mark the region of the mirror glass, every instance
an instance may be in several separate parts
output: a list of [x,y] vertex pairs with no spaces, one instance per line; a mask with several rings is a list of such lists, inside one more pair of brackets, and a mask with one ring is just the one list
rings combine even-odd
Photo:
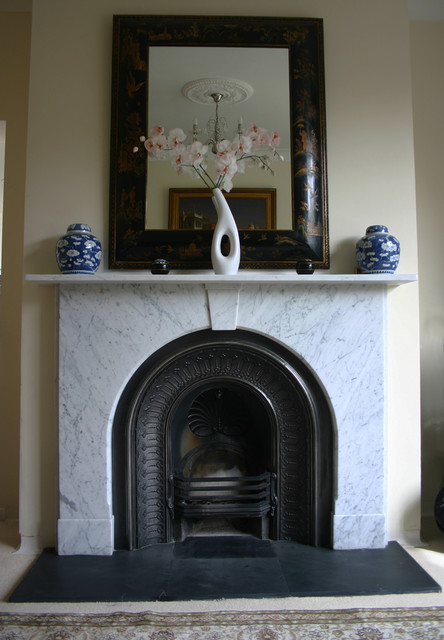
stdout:
[[[238,48],[207,47],[203,55],[201,47],[159,47],[150,47],[149,67],[148,133],[153,126],[162,125],[166,132],[179,126],[187,136],[184,144],[189,144],[193,139],[193,126],[196,122],[200,132],[198,139],[204,143],[208,140],[206,126],[209,120],[215,118],[215,104],[200,103],[185,96],[182,90],[189,82],[202,79],[214,79],[217,87],[219,78],[222,91],[228,80],[244,83],[252,90],[252,95],[237,103],[222,99],[219,105],[219,115],[226,120],[225,138],[231,140],[235,138],[239,121],[243,129],[254,123],[264,128],[269,132],[278,131],[281,141],[278,150],[285,162],[276,161],[271,164],[272,172],[256,167],[236,176],[234,182],[236,188],[265,188],[276,189],[276,221],[272,228],[288,229],[292,227],[290,128],[288,49],[276,48]],[[187,175],[178,175],[169,162],[148,158],[148,184],[146,208],[146,229],[169,229],[169,188],[194,189],[204,187],[202,182]]]
[[[321,19],[202,16],[114,16],[111,133],[110,210],[110,269],[148,269],[155,258],[166,258],[172,269],[209,269],[212,228],[208,221],[216,212],[195,214],[192,226],[185,224],[184,204],[196,197],[206,212],[211,192],[198,180],[178,176],[168,161],[151,161],[139,140],[152,126],[161,125],[167,130],[180,127],[189,136],[186,143],[192,140],[193,124],[201,131],[199,139],[206,142],[205,124],[215,116],[215,105],[203,105],[183,94],[183,87],[193,81],[211,78],[236,81],[249,87],[247,99],[234,103],[224,98],[219,105],[219,115],[227,120],[226,138],[232,139],[239,124],[246,128],[253,122],[271,132],[276,130],[282,139],[278,150],[285,161],[271,163],[274,174],[254,168],[234,177],[234,190],[226,195],[241,202],[243,223],[238,223],[241,245],[241,268],[293,269],[299,260],[307,257],[319,268],[329,267],[323,41],[323,24]],[[206,219],[200,226],[197,219]]]

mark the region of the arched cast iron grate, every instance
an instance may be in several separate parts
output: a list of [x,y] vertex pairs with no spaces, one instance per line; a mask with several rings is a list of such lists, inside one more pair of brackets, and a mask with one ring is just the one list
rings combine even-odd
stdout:
[[[248,331],[213,332],[209,330],[192,333],[172,342],[149,358],[133,377],[122,395],[116,414],[113,429],[113,497],[116,528],[116,548],[139,548],[155,543],[169,542],[176,537],[174,498],[171,484],[174,478],[183,474],[183,462],[201,448],[208,447],[208,439],[201,434],[212,424],[220,427],[213,436],[219,445],[225,441],[226,449],[238,447],[244,451],[242,460],[248,467],[241,476],[254,477],[266,474],[274,478],[275,505],[267,512],[269,537],[278,540],[291,540],[315,546],[330,546],[333,493],[333,421],[325,393],[315,375],[297,355],[269,338]],[[221,389],[231,399],[216,418],[206,419],[203,414],[216,413],[217,405],[204,398],[218,395]],[[201,432],[197,438],[190,425]]]

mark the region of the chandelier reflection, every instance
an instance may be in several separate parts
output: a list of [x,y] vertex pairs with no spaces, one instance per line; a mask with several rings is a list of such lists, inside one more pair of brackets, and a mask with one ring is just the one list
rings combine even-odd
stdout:
[[[204,128],[204,133],[209,137],[203,142],[211,148],[213,154],[217,154],[217,145],[224,140],[228,128],[228,124],[226,118],[220,115],[219,107],[222,102],[226,104],[234,104],[243,102],[247,100],[253,95],[254,91],[252,87],[244,81],[225,78],[204,78],[188,82],[182,89],[182,94],[190,100],[196,103],[206,105],[215,106],[215,117],[209,119]],[[202,131],[199,127],[198,118],[194,118],[192,133],[194,143],[198,140]],[[240,137],[243,132],[243,122],[242,117],[238,117],[237,128],[233,131]]]

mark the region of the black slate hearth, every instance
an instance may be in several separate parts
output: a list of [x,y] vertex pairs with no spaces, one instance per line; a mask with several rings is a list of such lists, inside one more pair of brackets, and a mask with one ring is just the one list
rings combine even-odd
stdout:
[[135,551],[117,551],[111,556],[59,556],[51,549],[45,550],[9,598],[10,602],[66,602],[167,601],[242,598],[373,595],[440,592],[441,588],[397,542],[391,542],[385,549],[343,551],[307,546],[292,542],[261,540],[246,536],[222,536],[218,537],[191,537],[182,542],[159,544]]

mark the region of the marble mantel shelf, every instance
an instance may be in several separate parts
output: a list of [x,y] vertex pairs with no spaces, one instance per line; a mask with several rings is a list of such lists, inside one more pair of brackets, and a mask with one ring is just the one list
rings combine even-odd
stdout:
[[290,284],[294,285],[321,284],[381,284],[389,287],[417,281],[417,275],[413,274],[329,274],[316,272],[312,275],[299,275],[293,271],[283,271],[241,270],[235,275],[217,275],[210,271],[188,272],[172,271],[167,275],[154,275],[146,271],[124,272],[117,271],[109,272],[100,272],[93,275],[65,274],[29,274],[25,276],[26,281],[42,284],[64,285],[77,284],[153,284],[172,285],[183,284],[219,284],[223,285],[262,284]]

